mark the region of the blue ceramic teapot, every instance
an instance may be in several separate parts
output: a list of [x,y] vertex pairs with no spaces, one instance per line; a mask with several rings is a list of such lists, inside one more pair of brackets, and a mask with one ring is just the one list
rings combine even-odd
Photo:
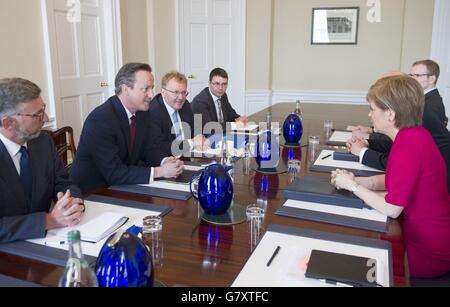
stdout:
[[190,183],[190,187],[192,195],[199,200],[201,206],[204,212],[209,215],[221,215],[227,212],[231,204],[233,197],[233,185],[232,180],[228,172],[232,167],[219,164],[215,164],[208,166],[203,170],[194,175]]
[[102,248],[97,259],[95,270],[98,282],[100,287],[153,287],[154,275],[152,257],[148,249],[141,239],[134,233],[130,230],[125,232],[119,231],[111,236],[105,243]]
[[286,145],[298,145],[303,133],[303,127],[302,122],[299,116],[293,113],[286,118],[286,119],[283,125],[283,135],[285,139],[286,143]]

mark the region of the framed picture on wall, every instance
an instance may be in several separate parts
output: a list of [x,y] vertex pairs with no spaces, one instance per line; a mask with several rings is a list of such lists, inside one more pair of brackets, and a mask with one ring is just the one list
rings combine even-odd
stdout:
[[357,44],[358,34],[359,11],[359,7],[341,7],[337,8],[313,8],[312,15],[312,23],[311,44],[333,44],[337,45],[342,44]]

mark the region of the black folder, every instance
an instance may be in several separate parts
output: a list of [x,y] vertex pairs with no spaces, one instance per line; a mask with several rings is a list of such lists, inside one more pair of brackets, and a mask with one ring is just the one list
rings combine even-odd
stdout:
[[155,181],[167,181],[173,183],[189,184],[193,176],[196,172],[197,171],[185,170],[176,178],[156,178]]
[[288,199],[318,203],[363,209],[364,203],[361,199],[357,197],[351,192],[344,190],[337,190],[330,182],[330,177],[306,176],[305,177],[296,179],[292,184],[288,186],[284,192],[285,199]]
[[374,287],[378,286],[376,279],[376,259],[350,255],[319,250],[312,250],[305,275],[306,277],[320,279],[332,284],[341,283],[352,286],[361,287]]
[[359,156],[353,154],[346,151],[335,151],[333,154],[333,159],[335,160],[344,161],[359,162]]

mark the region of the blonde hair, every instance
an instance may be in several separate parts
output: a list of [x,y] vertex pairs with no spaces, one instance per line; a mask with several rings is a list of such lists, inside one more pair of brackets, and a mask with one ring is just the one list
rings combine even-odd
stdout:
[[165,88],[170,80],[175,79],[177,82],[185,84],[187,87],[187,79],[185,75],[177,71],[171,71],[163,76],[162,81],[162,87]]
[[407,76],[392,76],[382,78],[372,85],[367,96],[367,100],[376,104],[380,109],[385,110],[392,109],[395,113],[395,126],[400,129],[403,128],[414,127],[422,124],[424,105],[424,92],[419,82],[412,78]]

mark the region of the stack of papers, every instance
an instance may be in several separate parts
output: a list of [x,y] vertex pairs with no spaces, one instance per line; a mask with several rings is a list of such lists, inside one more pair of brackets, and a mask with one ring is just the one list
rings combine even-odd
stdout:
[[112,212],[108,211],[104,212],[99,212],[96,210],[87,210],[85,215],[79,224],[73,227],[67,227],[50,230],[47,232],[51,235],[59,237],[62,239],[67,239],[67,236],[70,231],[75,230],[80,231],[82,241],[96,243],[112,234],[114,232],[128,221],[128,217],[124,216],[124,214],[117,212]]

